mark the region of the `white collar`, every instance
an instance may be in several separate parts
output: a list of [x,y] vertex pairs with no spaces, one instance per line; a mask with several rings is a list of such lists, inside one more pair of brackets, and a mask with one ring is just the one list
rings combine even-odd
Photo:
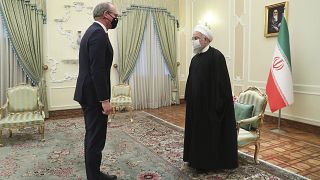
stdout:
[[205,52],[209,49],[209,45],[206,46],[206,47],[202,49],[200,53],[204,53]]
[[99,24],[104,30],[107,34],[108,32],[106,28],[102,23],[98,21],[93,21]]

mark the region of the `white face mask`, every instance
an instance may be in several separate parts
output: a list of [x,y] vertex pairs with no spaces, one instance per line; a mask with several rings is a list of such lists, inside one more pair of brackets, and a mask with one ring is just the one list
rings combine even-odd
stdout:
[[192,40],[192,44],[194,53],[199,53],[200,52],[202,48],[200,42],[200,40],[198,39],[196,40]]

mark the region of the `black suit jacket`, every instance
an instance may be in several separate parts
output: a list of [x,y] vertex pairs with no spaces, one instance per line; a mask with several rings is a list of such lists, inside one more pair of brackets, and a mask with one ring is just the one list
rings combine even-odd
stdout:
[[97,23],[93,23],[87,30],[82,38],[80,45],[79,56],[79,72],[75,92],[74,96],[74,100],[78,102],[82,105],[96,105],[100,103],[100,101],[110,99],[111,94],[110,75],[110,69],[112,64],[113,58],[113,49],[108,37],[103,28]]

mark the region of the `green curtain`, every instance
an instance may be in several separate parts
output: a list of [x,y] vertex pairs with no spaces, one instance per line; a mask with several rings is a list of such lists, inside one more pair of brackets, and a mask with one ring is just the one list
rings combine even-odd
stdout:
[[6,23],[5,24],[8,32],[9,38],[18,57],[19,64],[21,65],[24,71],[32,82],[39,87],[40,99],[44,106],[46,117],[49,117],[48,111],[47,98],[46,87],[46,83],[44,75],[43,64],[44,66],[43,57],[44,59],[43,50],[43,25],[46,19],[45,4],[45,0],[1,0],[0,9],[1,13],[2,13]]
[[142,40],[146,22],[147,13],[148,12],[140,8],[130,8],[119,17],[120,22],[119,23],[119,27],[117,28],[119,52],[119,68],[118,66],[120,81],[121,83],[125,83],[129,78],[135,66],[140,50]]
[[120,81],[121,83],[125,83],[129,80],[130,76],[134,69],[140,50],[143,35],[146,24],[146,21],[148,13],[152,14],[155,21],[155,27],[157,30],[157,34],[159,38],[160,44],[164,58],[172,79],[172,95],[175,103],[179,105],[179,89],[177,73],[177,53],[176,42],[177,30],[176,25],[177,21],[175,17],[170,14],[165,8],[157,8],[145,6],[137,5],[131,5],[130,7],[120,13],[119,20],[119,26],[117,30],[119,49],[119,65],[118,69]]
[[176,42],[176,23],[175,25],[176,20],[166,12],[161,10],[159,11],[154,11],[152,12],[156,23],[155,23],[162,51],[164,57],[170,73],[173,79],[176,77],[177,73],[177,63],[176,59],[177,55]]
[[179,104],[179,98],[178,89],[177,66],[177,62],[176,35],[177,30],[176,27],[176,19],[165,10],[163,9],[155,9],[152,13],[154,18],[158,36],[159,38],[160,44],[165,61],[173,81],[172,82],[173,95],[176,102],[175,103]]

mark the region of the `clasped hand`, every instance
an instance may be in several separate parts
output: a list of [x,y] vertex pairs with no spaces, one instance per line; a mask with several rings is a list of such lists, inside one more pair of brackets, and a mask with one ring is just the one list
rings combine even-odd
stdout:
[[102,112],[104,115],[108,115],[112,113],[112,107],[109,101],[105,101],[101,103],[103,104],[102,105],[103,111]]

